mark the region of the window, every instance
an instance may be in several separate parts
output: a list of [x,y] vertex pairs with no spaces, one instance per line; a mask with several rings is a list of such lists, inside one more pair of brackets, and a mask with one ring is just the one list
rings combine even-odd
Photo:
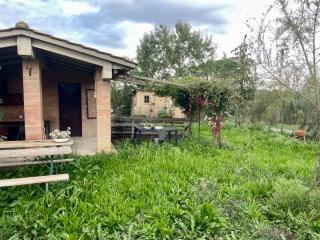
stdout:
[[150,101],[150,99],[148,95],[145,95],[144,98],[144,103],[149,103]]

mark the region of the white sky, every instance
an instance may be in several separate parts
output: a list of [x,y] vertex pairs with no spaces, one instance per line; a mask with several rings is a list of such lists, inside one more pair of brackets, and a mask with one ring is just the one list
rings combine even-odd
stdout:
[[[143,11],[144,7],[139,13],[139,6],[145,4],[150,10],[150,2],[139,0],[92,0],[88,1],[76,0],[31,0],[27,1],[23,0],[0,0],[0,28],[12,27],[17,22],[24,19],[32,28],[87,45],[121,56],[126,56],[130,58],[135,58],[137,45],[145,32],[151,31],[154,25],[158,20],[151,21],[153,15]],[[224,52],[230,56],[230,51],[240,44],[243,37],[249,31],[245,24],[246,20],[252,17],[259,17],[273,0],[168,0],[164,0],[167,8],[163,14],[159,8],[160,15],[164,20],[169,19],[173,19],[172,14],[166,17],[166,11],[170,10],[170,3],[174,7],[187,6],[186,14],[182,13],[176,13],[178,17],[190,22],[195,29],[200,29],[204,32],[213,36],[213,40],[218,46],[218,57],[222,56]],[[192,11],[196,11],[203,7],[208,8],[212,7],[213,11],[209,13],[217,14],[228,23],[224,25],[219,25],[219,21],[211,24],[210,19],[215,17],[210,16],[209,20],[199,14],[199,22]],[[117,5],[126,4],[128,9],[121,12],[122,16],[118,19],[109,19],[104,19],[107,10],[112,13],[113,10],[121,11]],[[228,5],[218,10],[214,10],[220,5]],[[139,15],[144,15],[145,13],[146,17],[141,19]],[[151,3],[151,10],[157,13],[157,9],[152,9]],[[128,11],[128,19],[125,18]],[[104,36],[98,35],[104,32]],[[119,38],[119,44],[117,44],[117,38]],[[137,13],[133,10],[137,8]],[[114,9],[106,9],[109,7]]]
[[224,51],[228,56],[232,50],[240,44],[245,34],[249,33],[249,29],[246,25],[246,21],[251,18],[259,18],[263,12],[265,12],[268,7],[272,2],[271,0],[225,0],[225,2],[228,2],[234,7],[225,13],[230,23],[226,30],[226,32],[222,34],[213,34],[214,38],[218,45],[218,55],[221,55]]
[[[231,56],[230,52],[240,44],[245,34],[249,32],[245,22],[250,18],[259,18],[263,12],[265,12],[268,7],[272,2],[272,0],[201,0],[188,0],[195,4],[199,4],[199,2],[214,3],[225,3],[230,4],[231,7],[222,13],[229,22],[224,33],[217,33],[209,26],[203,25],[197,26],[193,25],[195,29],[199,29],[208,34],[212,34],[213,40],[218,46],[217,54],[218,58],[223,56],[223,52]],[[105,49],[119,55],[126,55],[131,58],[135,57],[136,47],[144,32],[150,32],[153,28],[153,24],[138,24],[127,22],[123,23],[123,27],[128,29],[127,35],[125,37],[125,42],[127,46],[125,49],[115,49],[105,48]]]

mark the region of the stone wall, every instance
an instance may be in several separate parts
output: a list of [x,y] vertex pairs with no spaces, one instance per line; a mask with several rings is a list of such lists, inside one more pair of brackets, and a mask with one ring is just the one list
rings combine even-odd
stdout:
[[[132,105],[131,116],[135,116],[158,117],[160,112],[171,112],[173,117],[176,118],[184,118],[185,116],[182,112],[180,108],[174,106],[171,98],[169,97],[162,97],[156,96],[154,92],[144,91],[137,91],[137,92],[133,97],[132,101]],[[149,96],[149,103],[145,103],[145,96]]]

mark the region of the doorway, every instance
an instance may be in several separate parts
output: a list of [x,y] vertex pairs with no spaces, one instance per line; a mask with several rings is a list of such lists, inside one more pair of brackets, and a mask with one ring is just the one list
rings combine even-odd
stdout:
[[65,130],[69,127],[71,127],[71,136],[82,136],[82,132],[81,97],[81,83],[58,83],[59,101],[59,121],[61,130]]

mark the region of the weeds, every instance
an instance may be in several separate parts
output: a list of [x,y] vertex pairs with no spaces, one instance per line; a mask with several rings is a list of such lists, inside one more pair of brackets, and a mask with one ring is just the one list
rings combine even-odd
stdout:
[[[0,190],[0,239],[181,239],[319,239],[320,227],[320,193],[314,186],[314,168],[316,156],[316,144],[305,144],[280,135],[263,131],[258,128],[235,129],[227,126],[223,132],[229,148],[217,149],[211,145],[210,129],[206,126],[202,126],[201,131],[202,138],[194,137],[181,142],[177,146],[168,144],[158,145],[146,142],[136,147],[127,141],[120,146],[118,155],[99,155],[92,157],[77,157],[74,165],[65,165],[62,170],[70,173],[71,182],[54,184],[50,193],[44,195],[36,186],[14,187]],[[46,169],[38,166],[9,173],[1,172],[1,179],[7,176],[16,177],[45,173]]]

